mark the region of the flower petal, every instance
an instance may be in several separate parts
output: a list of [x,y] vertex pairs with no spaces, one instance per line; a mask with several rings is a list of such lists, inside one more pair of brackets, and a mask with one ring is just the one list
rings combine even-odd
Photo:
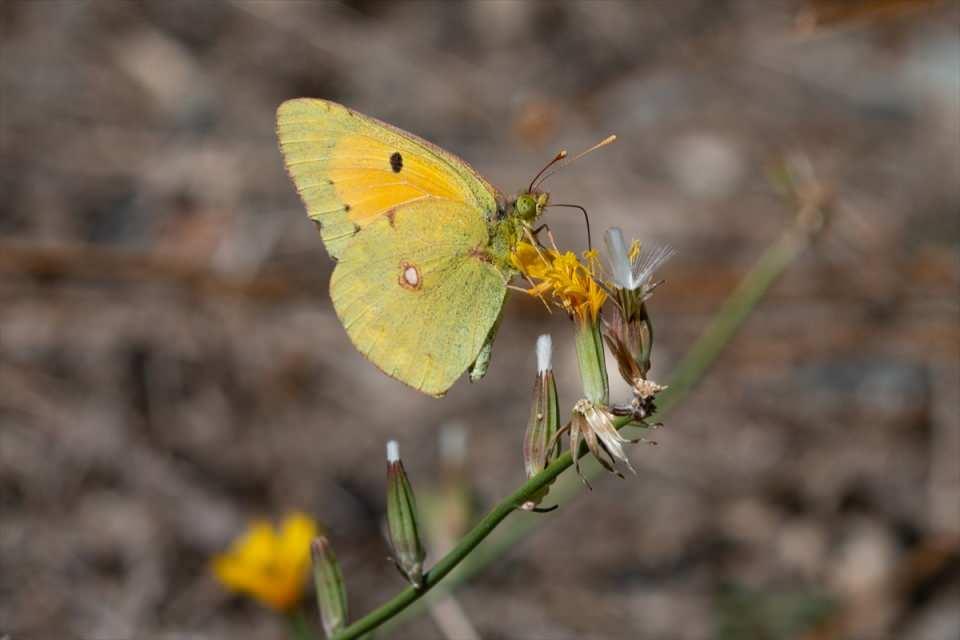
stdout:
[[306,514],[294,513],[286,518],[279,533],[269,522],[257,521],[251,524],[247,532],[233,542],[227,552],[214,558],[211,569],[217,579],[227,588],[244,593],[279,611],[286,611],[300,600],[310,568],[310,542],[316,532],[316,525]]

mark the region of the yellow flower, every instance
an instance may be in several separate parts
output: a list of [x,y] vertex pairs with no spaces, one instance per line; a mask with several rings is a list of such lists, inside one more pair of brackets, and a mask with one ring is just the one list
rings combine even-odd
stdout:
[[597,261],[595,252],[585,253],[586,264],[580,261],[573,252],[562,253],[553,249],[539,248],[527,242],[520,242],[511,256],[511,262],[520,272],[532,282],[532,286],[526,290],[529,294],[549,301],[580,321],[589,320],[596,322],[600,310],[607,298],[607,294],[595,279]]
[[234,541],[228,551],[214,558],[212,570],[218,580],[229,589],[244,593],[281,612],[287,612],[300,601],[311,566],[310,553],[310,542],[317,534],[317,524],[308,516],[302,513],[292,513],[286,517],[279,531],[270,522],[260,521],[253,522],[246,533]]

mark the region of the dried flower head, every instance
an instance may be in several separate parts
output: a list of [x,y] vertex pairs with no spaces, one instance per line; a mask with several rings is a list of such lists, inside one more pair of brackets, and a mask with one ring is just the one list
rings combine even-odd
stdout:
[[227,588],[250,595],[259,601],[279,611],[288,611],[301,600],[310,570],[310,545],[317,532],[316,523],[308,516],[302,513],[292,513],[285,518],[278,531],[270,522],[260,521],[252,523],[247,532],[232,543],[228,551],[214,558],[212,568],[215,576]]
[[648,249],[635,240],[627,247],[622,231],[617,226],[606,230],[605,241],[608,256],[610,285],[615,288],[639,293],[645,298],[655,286],[652,282],[653,273],[676,252],[671,248],[666,246],[658,246]]
[[[604,322],[603,332],[604,340],[614,356],[622,377],[633,389],[634,398],[627,412],[640,420],[653,413],[653,397],[665,388],[647,379],[650,368],[654,335],[653,328],[645,303],[659,283],[653,281],[654,272],[674,253],[672,249],[665,247],[657,247],[651,250],[642,249],[640,243],[635,240],[628,248],[621,230],[617,228],[610,228],[605,235],[608,258],[608,285],[615,303],[611,312]],[[617,413],[624,413],[619,407]]]
[[579,463],[579,453],[581,437],[591,453],[605,469],[621,477],[623,476],[616,468],[618,461],[623,463],[631,472],[636,474],[622,445],[642,441],[624,438],[615,426],[613,414],[605,407],[585,399],[581,399],[574,406],[571,421],[569,425],[571,454],[578,474],[583,478]]

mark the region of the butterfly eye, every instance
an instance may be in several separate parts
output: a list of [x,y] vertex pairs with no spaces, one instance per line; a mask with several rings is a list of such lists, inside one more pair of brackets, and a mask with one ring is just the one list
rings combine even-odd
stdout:
[[517,198],[515,205],[516,212],[520,217],[527,218],[534,216],[536,212],[537,206],[536,201],[529,195],[525,194]]

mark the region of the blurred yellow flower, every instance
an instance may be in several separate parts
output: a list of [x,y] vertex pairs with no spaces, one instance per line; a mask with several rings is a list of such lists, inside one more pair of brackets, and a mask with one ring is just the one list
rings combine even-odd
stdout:
[[512,265],[533,283],[526,293],[549,301],[580,321],[589,320],[596,322],[600,310],[607,298],[607,294],[595,279],[597,262],[595,251],[585,254],[586,264],[580,261],[572,251],[562,253],[555,249],[539,248],[527,242],[520,242],[511,256]]
[[214,558],[212,568],[214,575],[227,588],[244,593],[281,612],[287,612],[300,601],[311,569],[310,543],[317,534],[317,524],[306,514],[295,512],[285,518],[279,530],[270,523],[263,521],[253,522],[247,532],[233,542],[227,552]]

